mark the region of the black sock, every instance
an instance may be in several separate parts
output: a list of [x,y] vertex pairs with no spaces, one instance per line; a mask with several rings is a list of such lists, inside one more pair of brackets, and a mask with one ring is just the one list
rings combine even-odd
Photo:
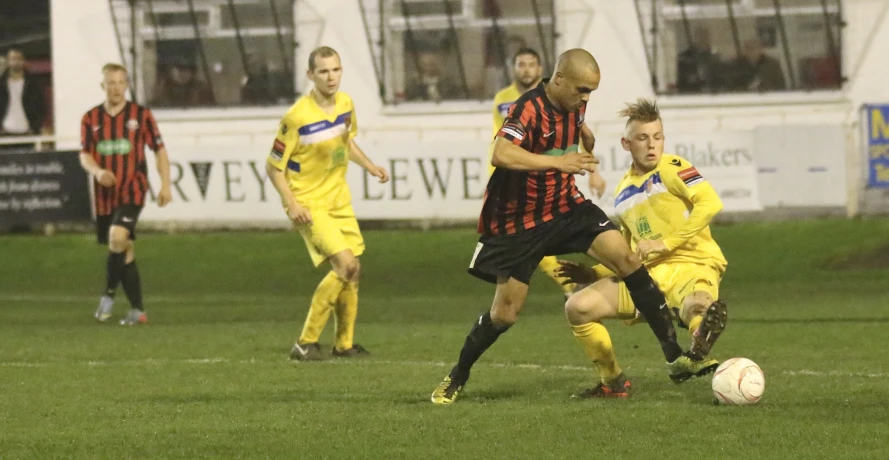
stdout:
[[126,254],[122,252],[121,253],[109,252],[106,264],[106,286],[105,295],[113,297],[118,286],[121,280]]
[[486,312],[476,321],[466,339],[460,354],[458,362],[452,370],[450,374],[452,380],[464,383],[468,380],[471,368],[479,358],[497,339],[500,335],[508,330],[510,326],[498,328],[494,325],[489,312]]
[[123,266],[122,282],[123,288],[132,307],[140,310],[144,310],[142,300],[141,280],[135,260],[130,263]]
[[646,269],[641,267],[623,280],[637,309],[646,320],[659,341],[665,357],[668,362],[674,362],[682,353],[682,349],[678,343],[676,334],[664,295],[654,283]]

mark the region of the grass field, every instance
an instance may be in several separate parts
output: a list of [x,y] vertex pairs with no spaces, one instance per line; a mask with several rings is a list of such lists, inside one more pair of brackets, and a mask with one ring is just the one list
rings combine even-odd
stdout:
[[[301,326],[313,289],[324,273],[312,270],[301,239],[288,233],[246,233],[140,236],[138,252],[151,325],[134,328],[96,324],[91,317],[104,279],[104,254],[87,235],[0,236],[0,458],[405,458],[529,458],[782,458],[889,458],[889,357],[885,354],[889,316],[889,269],[827,270],[824,263],[839,259],[854,267],[855,255],[886,245],[889,221],[825,221],[724,226],[713,229],[731,264],[721,291],[730,308],[730,325],[714,352],[717,358],[745,356],[759,363],[766,375],[766,395],[757,407],[713,407],[707,378],[676,386],[669,381],[660,351],[647,327],[609,323],[620,362],[635,381],[636,393],[628,400],[572,402],[567,396],[593,383],[593,374],[564,320],[559,292],[550,281],[538,276],[520,322],[482,357],[462,399],[452,407],[432,406],[428,396],[452,365],[472,321],[491,304],[492,288],[464,273],[476,241],[472,230],[367,232],[357,340],[373,352],[371,359],[292,364],[286,356]],[[120,292],[115,317],[125,313],[126,301]]]

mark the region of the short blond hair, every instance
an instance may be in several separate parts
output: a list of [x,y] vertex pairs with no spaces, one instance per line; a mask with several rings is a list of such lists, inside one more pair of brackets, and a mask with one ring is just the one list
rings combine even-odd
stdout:
[[308,65],[310,71],[314,71],[316,67],[315,58],[318,57],[326,58],[327,57],[337,56],[339,59],[339,55],[336,50],[328,46],[322,46],[315,49],[310,53]]
[[123,72],[126,74],[128,73],[126,67],[120,64],[114,63],[106,63],[102,68],[102,73],[104,74],[110,72],[116,72],[118,71]]
[[629,102],[624,109],[619,112],[619,116],[628,118],[627,124],[636,121],[643,123],[650,123],[661,119],[660,112],[656,102],[643,98],[638,98],[636,102],[631,104]]

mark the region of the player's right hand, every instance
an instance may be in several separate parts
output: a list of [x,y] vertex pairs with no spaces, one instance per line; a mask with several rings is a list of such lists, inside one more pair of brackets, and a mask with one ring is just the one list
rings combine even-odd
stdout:
[[310,211],[306,208],[298,204],[293,205],[288,207],[287,212],[288,218],[292,221],[297,224],[312,224],[312,219]]
[[114,185],[116,181],[114,174],[107,170],[103,169],[96,177],[96,178],[100,185],[107,187]]
[[560,165],[557,167],[560,171],[571,174],[576,174],[585,175],[586,171],[594,172],[599,161],[592,153],[576,152],[572,152],[564,155],[560,157]]

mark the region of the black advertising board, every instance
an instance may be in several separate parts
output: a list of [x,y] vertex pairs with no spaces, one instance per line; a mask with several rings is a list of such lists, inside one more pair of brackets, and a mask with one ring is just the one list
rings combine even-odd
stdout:
[[91,221],[92,217],[88,178],[79,163],[78,151],[64,151],[62,152],[39,152],[14,154],[0,154],[0,226],[36,223]]

